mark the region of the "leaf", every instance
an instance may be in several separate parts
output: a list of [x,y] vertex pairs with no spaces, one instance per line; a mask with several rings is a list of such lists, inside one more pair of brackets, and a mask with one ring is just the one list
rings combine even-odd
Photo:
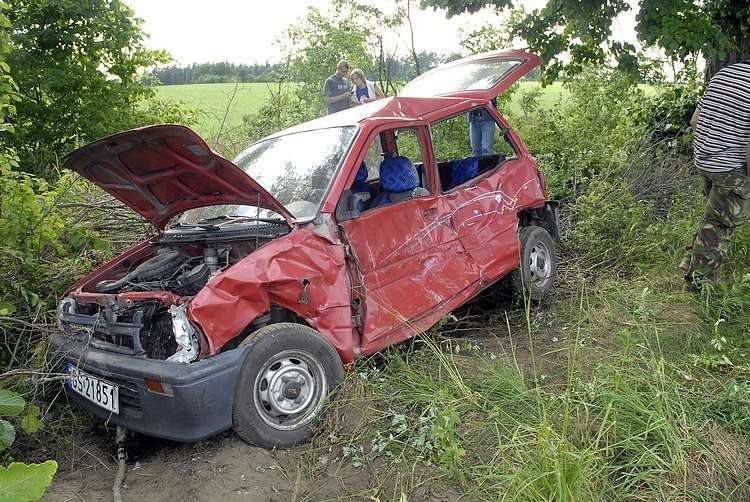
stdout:
[[15,429],[12,424],[0,418],[0,452],[6,450],[14,442],[16,433],[15,434]]
[[33,434],[43,427],[43,423],[40,417],[40,411],[39,407],[35,405],[31,405],[26,414],[22,418],[20,422],[20,426],[27,435],[31,435]]
[[0,416],[17,416],[22,412],[26,404],[24,398],[18,393],[5,389],[0,389]]
[[[7,300],[2,300],[0,303],[0,316],[12,316],[15,312],[15,305]],[[0,130],[2,130],[2,126],[0,126]]]
[[16,462],[12,463],[6,468],[0,467],[0,502],[26,502],[39,500],[49,486],[58,467],[56,462],[51,459],[41,464],[27,464]]

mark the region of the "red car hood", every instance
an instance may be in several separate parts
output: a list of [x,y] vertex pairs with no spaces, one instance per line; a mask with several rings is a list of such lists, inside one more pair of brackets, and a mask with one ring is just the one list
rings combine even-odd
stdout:
[[189,209],[220,204],[239,204],[257,206],[275,211],[291,223],[293,217],[275,198],[237,166],[215,152],[191,129],[178,125],[157,125],[132,130],[106,137],[76,150],[66,157],[65,165],[97,185],[134,210],[161,230],[173,216]]

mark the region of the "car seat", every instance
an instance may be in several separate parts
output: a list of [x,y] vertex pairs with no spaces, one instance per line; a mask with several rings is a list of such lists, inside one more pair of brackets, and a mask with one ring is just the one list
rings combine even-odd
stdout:
[[419,186],[419,177],[416,169],[412,163],[407,157],[401,156],[394,156],[383,161],[380,165],[380,183],[382,191],[372,202],[371,207],[381,207],[393,203],[430,194],[426,189]]
[[374,189],[367,183],[368,171],[365,163],[362,162],[357,173],[351,189],[352,194],[356,196],[356,205],[359,212],[366,210],[369,206],[374,195]]
[[479,164],[479,156],[474,156],[454,161],[451,167],[451,182],[450,189],[454,188],[477,176]]

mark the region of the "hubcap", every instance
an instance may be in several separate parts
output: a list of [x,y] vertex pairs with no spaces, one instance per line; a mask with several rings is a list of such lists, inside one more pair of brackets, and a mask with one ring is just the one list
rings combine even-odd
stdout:
[[551,259],[551,253],[547,245],[541,241],[536,241],[531,250],[529,260],[529,268],[531,281],[538,284],[547,280],[551,275],[552,264]]
[[254,387],[254,404],[261,418],[269,425],[280,430],[291,430],[304,425],[315,417],[327,392],[327,386],[322,366],[312,355],[299,349],[281,352],[264,364],[257,376]]

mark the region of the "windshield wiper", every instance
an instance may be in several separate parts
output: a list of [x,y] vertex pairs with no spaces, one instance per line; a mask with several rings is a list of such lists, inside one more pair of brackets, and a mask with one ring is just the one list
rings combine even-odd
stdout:
[[222,215],[203,219],[197,221],[196,225],[210,225],[214,223],[244,221],[257,221],[271,223],[279,223],[284,221],[284,219],[280,217],[274,218],[266,218],[247,215]]

